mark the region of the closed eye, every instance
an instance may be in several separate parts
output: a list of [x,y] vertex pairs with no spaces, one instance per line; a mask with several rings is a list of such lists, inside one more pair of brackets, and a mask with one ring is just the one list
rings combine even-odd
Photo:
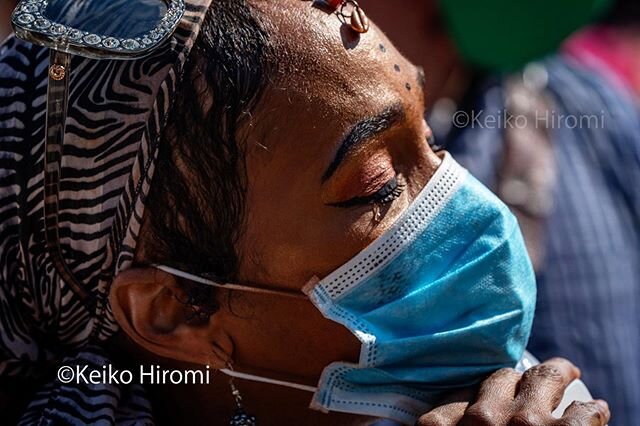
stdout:
[[355,197],[349,200],[330,204],[329,205],[334,207],[347,208],[371,204],[378,204],[385,205],[392,202],[401,196],[406,186],[399,175],[396,175],[378,190],[378,191],[371,195],[362,197]]

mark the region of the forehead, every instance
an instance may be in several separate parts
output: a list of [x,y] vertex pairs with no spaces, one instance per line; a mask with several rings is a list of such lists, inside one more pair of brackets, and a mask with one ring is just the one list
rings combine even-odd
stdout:
[[413,100],[420,91],[417,70],[395,48],[374,23],[368,33],[358,35],[334,13],[314,7],[312,1],[295,0],[263,1],[259,7],[267,17],[269,29],[278,59],[278,65],[272,87],[286,92],[288,99],[299,96],[319,110],[315,112],[333,115],[339,111],[347,112],[356,109],[364,113],[378,113],[381,104],[397,102],[403,98]]

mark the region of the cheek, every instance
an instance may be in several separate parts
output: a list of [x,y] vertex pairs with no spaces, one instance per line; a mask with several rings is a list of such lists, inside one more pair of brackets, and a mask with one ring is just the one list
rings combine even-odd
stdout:
[[272,152],[274,158],[266,164],[249,162],[245,228],[239,239],[240,265],[240,282],[253,283],[299,291],[313,275],[322,278],[346,262],[387,230],[412,201],[438,166],[439,160],[429,148],[420,132],[425,129],[415,130],[417,135],[397,141],[388,149],[382,149],[365,157],[369,160],[366,166],[358,165],[352,174],[346,172],[343,184],[337,185],[336,197],[350,198],[354,187],[358,193],[373,182],[368,177],[378,175],[386,182],[396,170],[406,176],[408,187],[407,194],[394,202],[384,214],[383,220],[378,224],[373,221],[374,210],[367,207],[348,209],[325,206],[319,178],[323,172],[315,160],[302,160],[300,156],[280,157],[278,152]]
[[291,206],[285,209],[278,209],[271,207],[257,208],[249,215],[246,230],[240,239],[240,243],[243,247],[240,265],[240,282],[255,283],[290,290],[299,290],[314,276],[322,278],[344,263],[362,248],[354,236],[360,232],[354,228],[353,223],[347,224],[336,219],[335,215],[327,214],[326,209],[313,210],[302,207]]
[[285,156],[274,150],[272,159],[267,162],[249,160],[247,165],[248,189],[245,206],[246,216],[244,230],[239,237],[238,250],[240,259],[238,281],[245,283],[253,283],[295,290],[300,290],[312,276],[324,276],[342,264],[360,248],[351,242],[353,218],[344,219],[344,213],[324,205],[319,192],[322,170],[318,170],[317,160],[305,162],[300,156]]

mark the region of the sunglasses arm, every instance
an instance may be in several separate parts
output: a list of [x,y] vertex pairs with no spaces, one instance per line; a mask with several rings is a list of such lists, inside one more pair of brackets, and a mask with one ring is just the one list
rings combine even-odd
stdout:
[[64,259],[60,242],[59,229],[59,199],[66,117],[67,113],[71,55],[50,48],[47,99],[45,150],[44,172],[45,188],[44,210],[45,236],[47,250],[59,275],[87,305],[91,305],[92,301],[83,286],[70,269]]

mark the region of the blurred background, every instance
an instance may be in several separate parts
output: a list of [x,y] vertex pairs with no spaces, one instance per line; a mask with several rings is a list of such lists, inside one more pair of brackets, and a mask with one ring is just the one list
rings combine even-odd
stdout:
[[[428,100],[427,118],[434,131],[438,143],[502,198],[518,216],[538,276],[539,296],[536,317],[529,350],[540,359],[565,356],[582,368],[583,379],[595,396],[607,399],[614,415],[610,425],[635,425],[640,416],[640,64],[640,0],[539,0],[535,1],[495,0],[360,0],[361,6],[408,58],[426,69]],[[0,0],[0,41],[11,33],[9,20],[15,1]]]

